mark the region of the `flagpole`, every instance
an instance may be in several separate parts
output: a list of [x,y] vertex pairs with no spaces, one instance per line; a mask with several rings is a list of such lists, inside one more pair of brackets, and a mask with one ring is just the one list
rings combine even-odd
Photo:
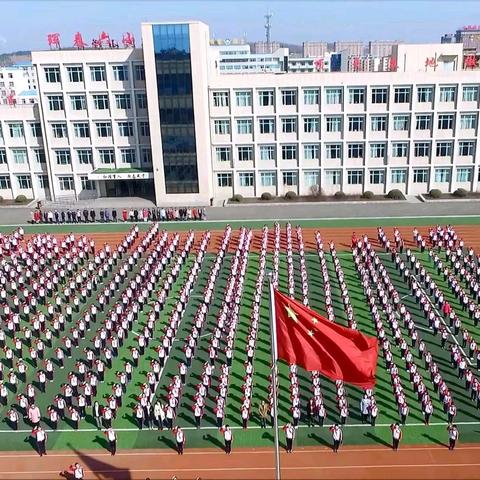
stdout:
[[279,441],[277,403],[277,363],[278,357],[277,346],[276,323],[274,296],[273,273],[268,273],[269,281],[270,303],[270,325],[271,335],[272,357],[272,384],[273,406],[274,434],[275,456],[275,479],[280,480],[281,477],[280,472],[280,458]]

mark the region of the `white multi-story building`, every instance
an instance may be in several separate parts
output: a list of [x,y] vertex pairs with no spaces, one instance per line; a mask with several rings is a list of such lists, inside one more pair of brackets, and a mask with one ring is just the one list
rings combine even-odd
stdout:
[[35,69],[29,61],[8,66],[0,67],[0,104],[27,104],[38,102],[37,89],[37,83]]
[[[221,67],[220,59],[232,58],[232,64],[250,63],[253,57],[246,45],[214,46],[210,45],[208,25],[198,22],[158,24],[142,23],[142,49],[55,50],[32,53],[37,74],[40,100],[38,107],[4,107],[0,112],[3,133],[0,148],[0,194],[11,198],[19,194],[45,198],[142,195],[154,197],[158,204],[205,204],[238,194],[255,198],[266,192],[279,196],[291,191],[305,196],[318,187],[327,193],[387,192],[396,188],[408,194],[424,193],[435,187],[449,193],[460,187],[478,191],[480,157],[477,146],[480,93],[479,70],[462,69],[462,44],[398,45],[391,51],[397,71],[363,72],[298,72],[243,68],[228,72]],[[42,138],[31,137],[31,124],[40,122]],[[27,152],[27,162],[23,161],[19,149]],[[22,124],[23,136],[18,133],[17,122]],[[45,163],[39,151],[44,148]]]

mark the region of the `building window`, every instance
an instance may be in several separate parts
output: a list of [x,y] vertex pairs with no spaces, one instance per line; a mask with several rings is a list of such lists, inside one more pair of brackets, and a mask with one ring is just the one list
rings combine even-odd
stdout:
[[13,160],[15,164],[25,164],[28,162],[28,158],[27,149],[23,148],[19,148],[17,149],[11,149],[12,157],[13,155]]
[[342,157],[342,145],[340,144],[327,144],[326,147],[326,158],[329,159],[341,159]]
[[240,172],[239,175],[239,186],[242,187],[253,187],[254,185],[254,173],[252,172]]
[[409,115],[394,115],[393,118],[393,129],[396,131],[407,131],[409,128]]
[[326,104],[330,105],[337,104],[341,104],[342,102],[342,88],[340,87],[327,87],[329,88],[325,88],[325,92]]
[[471,182],[473,174],[473,170],[472,167],[458,167],[456,171],[456,181],[459,182],[465,183],[466,182]]
[[135,68],[135,80],[138,81],[145,81],[145,70],[144,65],[135,65],[134,70]]
[[127,121],[121,121],[123,122],[118,122],[118,126],[119,134],[122,137],[133,137],[133,122]]
[[151,164],[152,162],[152,153],[151,148],[150,148],[146,147],[148,148],[143,148],[141,149],[142,161],[143,164]]
[[61,78],[60,75],[60,68],[58,67],[45,67],[44,69],[45,75],[45,79],[47,83],[59,83]]
[[9,123],[8,125],[9,129],[9,133],[11,138],[22,138],[24,137],[24,133],[23,124],[21,123]]
[[212,97],[213,95],[213,101],[214,107],[228,107],[229,105],[229,93],[230,92],[227,91],[223,92],[213,92]]
[[135,149],[131,148],[122,148],[121,150],[120,148],[121,159],[122,163],[130,164],[134,164],[136,161]]
[[304,127],[304,133],[318,133],[320,129],[320,124],[319,117],[306,117],[303,119]]
[[364,129],[364,117],[362,116],[350,116],[349,118],[348,116],[349,126],[349,130],[350,132],[359,131],[363,131]]
[[219,135],[223,135],[230,134],[230,120],[224,119],[220,120],[214,120],[214,128],[215,134]]
[[57,165],[70,165],[71,163],[71,159],[70,150],[66,149],[62,149],[60,150],[55,150],[56,161]]
[[90,68],[91,80],[94,82],[104,82],[106,78],[106,75],[105,66],[101,65],[93,65],[88,68]]
[[7,160],[6,151],[4,148],[0,148],[0,164],[7,164]]
[[348,158],[352,159],[353,158],[363,158],[364,156],[364,147],[362,143],[355,143],[353,144],[348,144]]
[[19,189],[31,189],[32,187],[31,175],[30,174],[26,174],[24,175],[17,175],[17,177],[18,185]]
[[88,179],[88,176],[80,176],[81,185],[81,189],[84,190],[91,191],[95,191],[96,189],[95,182],[93,181]]
[[49,189],[49,180],[47,175],[41,174],[39,175],[37,175],[39,186],[40,188],[44,190]]
[[448,141],[446,142],[437,142],[436,147],[436,156],[439,157],[452,157],[453,143]]
[[272,172],[260,172],[260,182],[261,186],[266,187],[275,187],[276,185],[276,172],[270,171]]
[[252,161],[253,159],[253,146],[240,146],[237,148],[238,156],[238,160],[241,161]]
[[81,66],[70,66],[72,67],[67,67],[67,71],[69,80],[69,82],[74,83],[78,83],[83,82],[84,78],[83,73],[83,67]]
[[436,184],[437,183],[448,183],[450,180],[451,173],[451,169],[449,168],[437,168],[436,167],[434,176]]
[[49,108],[50,111],[63,111],[64,109],[63,95],[50,95],[48,96],[47,96]]
[[320,148],[318,144],[305,144],[304,147],[304,159],[307,160],[318,160],[320,155]]
[[259,126],[260,134],[274,134],[275,132],[275,119],[271,118],[260,118],[259,121]]
[[93,97],[95,109],[100,110],[106,110],[109,108],[109,104],[108,95],[106,94],[95,94],[97,95],[93,95]]
[[373,104],[386,104],[388,100],[388,88],[384,87],[380,88],[372,88],[371,96],[371,100]]
[[428,183],[429,175],[429,170],[426,168],[416,168],[414,169],[413,170],[413,183]]
[[295,133],[296,131],[296,118],[294,117],[290,117],[286,118],[281,118],[282,132],[283,133]]
[[112,135],[112,130],[111,123],[109,122],[96,122],[96,124],[97,136],[103,138],[111,137]]
[[77,111],[86,110],[86,96],[84,95],[72,95],[70,96],[71,106],[72,110]]
[[386,131],[387,127],[387,117],[385,116],[372,116],[371,119],[371,130],[374,131]]
[[80,165],[92,165],[93,162],[92,157],[92,150],[90,149],[78,149],[76,150],[77,160]]
[[273,106],[274,104],[274,91],[272,90],[263,90],[258,92],[259,101],[259,105],[262,106]]
[[405,169],[400,169],[396,168],[391,170],[391,183],[394,184],[405,184],[406,182],[407,174],[407,170]]
[[128,69],[127,65],[116,65],[112,67],[113,71],[114,80],[117,81],[128,81]]
[[240,134],[252,134],[253,129],[252,124],[253,123],[251,118],[247,118],[249,119],[238,119],[236,120],[237,128],[237,133]]
[[406,142],[395,142],[397,143],[392,143],[392,157],[397,158],[404,158],[408,156],[408,143]]
[[219,187],[232,187],[232,173],[217,173],[217,183]]
[[147,95],[144,93],[137,93],[136,95],[137,103],[137,107],[140,111],[141,110],[147,109]]
[[245,90],[247,91],[237,91],[235,92],[236,100],[236,106],[239,107],[250,107],[252,104],[252,94],[250,90]]
[[32,137],[37,138],[38,138],[42,137],[42,133],[41,124],[38,122],[33,122],[35,123],[30,123],[30,126]]
[[73,123],[74,133],[75,137],[80,138],[86,138],[90,137],[89,126],[88,122],[80,122],[78,123]]
[[466,114],[461,114],[460,117],[460,128],[463,129],[474,129],[476,128],[477,120],[477,114],[475,113],[470,113]]
[[453,114],[439,114],[438,117],[438,128],[444,130],[449,130],[453,129],[453,124],[454,118]]
[[296,90],[283,90],[281,91],[282,101],[282,105],[288,106],[295,105],[296,105]]
[[352,87],[350,88],[349,89],[349,103],[352,104],[364,104],[365,90],[363,87]]
[[319,185],[319,172],[317,171],[305,171],[304,174],[304,183],[306,187],[312,187],[316,185]]
[[410,102],[410,98],[411,88],[409,87],[395,87],[394,92],[394,103],[399,104],[405,103],[409,103]]
[[348,170],[347,173],[347,181],[348,185],[359,185],[363,184],[363,171],[361,170]]
[[282,145],[282,160],[295,160],[297,157],[297,149],[296,145]]
[[56,138],[67,138],[68,134],[67,131],[67,127],[66,123],[52,123],[51,125],[53,137]]
[[385,173],[384,169],[378,169],[374,170],[370,170],[369,175],[370,173],[370,184],[377,185],[386,183],[385,182]]
[[465,86],[463,87],[462,100],[465,102],[477,102],[479,97],[479,87],[477,86]]
[[471,140],[466,140],[468,141],[459,141],[459,156],[468,156],[473,157],[475,153],[475,141]]
[[440,89],[440,102],[453,102],[455,101],[456,91],[456,87],[454,86],[441,86]]
[[304,92],[304,104],[307,105],[318,105],[319,103],[319,89],[304,89],[303,94]]
[[98,150],[100,161],[103,164],[114,164],[115,160],[115,153],[113,149],[100,149]]
[[341,132],[342,128],[342,117],[338,116],[334,116],[330,117],[326,117],[326,131],[329,132]]
[[386,154],[386,144],[384,143],[374,143],[370,144],[370,154],[371,158],[385,158]]
[[229,147],[217,147],[215,148],[216,154],[216,160],[220,162],[227,162],[231,161],[231,148]]
[[0,175],[0,188],[1,190],[10,189],[11,187],[10,175]]
[[283,185],[286,186],[295,186],[298,184],[297,173],[296,171],[285,171],[283,172],[282,173],[283,181]]
[[325,173],[325,180],[327,185],[340,185],[341,183],[341,170],[326,170]]
[[116,107],[117,109],[126,110],[131,109],[131,99],[130,94],[125,94],[121,93],[123,94],[115,94],[115,99]]
[[[149,122],[145,121],[141,121],[140,123],[139,121],[139,126],[140,136],[145,137],[150,137],[150,133]],[[132,130],[132,134],[129,136],[133,136],[133,127]]]
[[414,147],[414,156],[417,157],[428,157],[430,154],[430,143],[428,142],[415,142]]
[[73,176],[68,175],[70,176],[58,176],[58,181],[60,190],[63,191],[70,191],[74,190],[74,181]]
[[419,130],[427,130],[431,129],[432,119],[432,115],[430,114],[422,114],[416,116],[416,129]]
[[417,101],[420,103],[431,103],[433,100],[433,96],[434,90],[432,86],[426,86],[422,87],[418,87],[417,90]]
[[260,160],[264,161],[268,161],[275,160],[276,158],[276,150],[275,145],[260,145],[259,149],[260,155]]

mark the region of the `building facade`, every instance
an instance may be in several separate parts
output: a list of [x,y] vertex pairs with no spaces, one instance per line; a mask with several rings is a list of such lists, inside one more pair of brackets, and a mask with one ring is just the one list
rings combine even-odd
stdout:
[[35,69],[29,61],[8,66],[0,67],[0,105],[27,104],[35,103],[38,101],[37,90],[37,83]]

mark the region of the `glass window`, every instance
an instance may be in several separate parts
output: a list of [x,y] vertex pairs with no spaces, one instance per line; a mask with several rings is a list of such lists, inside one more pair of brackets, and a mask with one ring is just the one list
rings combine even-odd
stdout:
[[[140,136],[145,137],[150,137],[150,133],[149,122],[147,121],[140,121],[139,124],[139,128]],[[133,130],[132,128],[132,134],[129,136],[133,136]]]
[[10,177],[9,175],[0,175],[0,189],[5,190],[5,189],[9,189],[11,188],[11,184]]
[[441,86],[440,89],[440,102],[453,102],[455,101],[456,91],[456,87],[454,86]]
[[426,168],[416,168],[414,169],[413,170],[413,183],[428,183],[429,174],[429,170]]
[[276,186],[276,172],[271,171],[269,172],[260,172],[260,182],[261,186],[266,187],[272,187]]
[[456,181],[459,182],[471,182],[473,174],[473,170],[472,167],[457,167],[456,174]]
[[136,161],[135,149],[131,148],[122,148],[120,149],[121,159],[122,163],[130,164],[134,164]]
[[373,104],[386,104],[388,100],[388,89],[387,87],[383,87],[381,88],[372,88],[371,96],[371,100]]
[[326,131],[329,132],[341,132],[342,128],[342,117],[340,116],[327,116],[326,119]]
[[248,107],[252,105],[252,94],[250,90],[247,90],[243,91],[237,91],[235,92],[236,98],[236,105],[239,107]]
[[262,90],[258,92],[259,100],[259,105],[262,106],[273,106],[274,104],[274,90]]
[[304,174],[304,183],[306,187],[311,187],[317,185],[319,185],[319,181],[320,177],[318,171],[305,171]]
[[66,123],[52,123],[51,126],[54,139],[55,138],[67,138],[68,134],[67,133],[67,127]]
[[105,66],[101,65],[93,65],[88,68],[90,68],[91,80],[94,82],[104,82],[106,77]]
[[113,149],[98,149],[99,159],[100,157],[100,162],[103,164],[113,164],[115,161],[115,153]]
[[453,146],[453,142],[449,141],[444,141],[440,142],[437,142],[436,147],[436,156],[439,157],[450,157],[452,156]]
[[273,118],[260,118],[259,121],[259,126],[260,134],[271,134],[275,133],[275,119]]
[[476,86],[464,86],[463,89],[462,100],[465,102],[477,102],[479,97],[479,87],[475,85]]
[[296,90],[290,89],[288,90],[283,90],[281,91],[282,101],[282,105],[287,105],[285,106],[292,105],[296,105]]
[[453,126],[454,118],[453,114],[439,114],[438,117],[438,128],[441,129],[453,129]]
[[137,108],[141,110],[147,109],[147,95],[144,93],[138,93],[136,94],[137,104]]
[[304,147],[304,159],[307,160],[318,160],[320,156],[320,146],[317,144],[305,144]]
[[427,130],[431,129],[432,119],[432,115],[430,114],[418,114],[420,115],[416,115],[416,129],[419,130]]
[[440,183],[448,183],[450,180],[451,173],[451,169],[449,168],[436,168],[434,174],[435,182]]
[[109,122],[96,122],[96,124],[97,136],[102,138],[111,137],[112,135],[112,130],[111,123]]
[[369,171],[370,177],[370,184],[376,185],[385,183],[385,170],[383,169],[374,169],[376,170],[371,170]]
[[224,162],[231,161],[231,148],[229,147],[217,147],[215,148],[216,156],[216,160],[220,162]]
[[76,150],[77,160],[80,165],[92,165],[93,161],[92,158],[92,150],[90,149],[78,149]]
[[122,93],[123,94],[115,94],[114,97],[115,95],[116,108],[119,109],[126,110],[131,109],[131,99],[130,94],[126,94]]
[[59,83],[61,78],[60,75],[60,68],[58,67],[45,67],[44,69],[45,75],[45,79],[47,83]]
[[14,148],[16,149],[11,149],[13,160],[15,164],[25,164],[28,162],[28,158],[27,149],[23,148]]
[[48,175],[40,174],[38,175],[37,176],[39,185],[41,189],[49,189],[49,182]]
[[297,149],[296,145],[282,145],[282,160],[295,160],[297,157]]
[[31,175],[29,174],[25,174],[23,175],[17,175],[17,177],[18,185],[19,189],[31,189],[32,187]]
[[349,103],[352,104],[360,104],[364,103],[365,98],[365,88],[363,87],[350,87],[349,90]]
[[371,119],[371,127],[372,131],[386,131],[387,127],[387,117],[382,115],[383,116],[372,116]]
[[91,180],[88,179],[88,176],[81,175],[83,176],[80,176],[81,185],[81,189],[84,190],[91,191],[95,191],[96,189],[95,182]]
[[350,185],[359,185],[363,184],[363,171],[361,170],[348,170],[347,173],[347,183]]
[[392,157],[399,158],[403,158],[408,156],[408,143],[406,142],[394,142],[396,143],[392,143]]
[[349,131],[353,132],[354,131],[363,131],[364,129],[364,117],[362,116],[350,116],[348,117],[349,123]]
[[100,110],[105,110],[109,108],[109,104],[108,95],[106,94],[94,94],[93,97],[95,109]]
[[71,106],[72,110],[77,111],[86,110],[87,105],[86,100],[86,96],[84,95],[72,95],[70,96]]
[[21,122],[19,123],[10,123],[8,124],[10,137],[13,138],[23,138],[24,136],[23,124]]
[[318,105],[319,103],[319,89],[305,89],[303,90],[304,96],[304,104],[307,105]]
[[145,70],[144,65],[140,65],[135,65],[135,80],[138,81],[145,81]]
[[283,181],[283,185],[288,186],[296,186],[298,183],[297,176],[297,172],[295,171],[286,171],[282,172]]
[[253,128],[252,126],[253,122],[251,118],[247,118],[249,119],[238,119],[236,120],[237,126],[237,133],[240,134],[252,134]]
[[371,143],[370,146],[370,154],[371,158],[385,158],[386,156],[386,144],[384,143]]
[[276,158],[276,149],[275,145],[260,145],[259,150],[260,156],[260,160],[266,160],[264,161],[275,160]]
[[342,157],[342,144],[327,144],[326,147],[326,158],[329,159],[341,159]]
[[459,141],[459,156],[472,156],[472,158],[475,154],[475,141],[473,140],[469,140],[465,141]]
[[241,161],[252,161],[253,159],[253,146],[239,146],[238,148],[237,146],[238,156],[238,160]]
[[7,164],[7,160],[6,151],[4,148],[0,148],[0,164]]
[[[460,117],[460,128],[463,129],[474,129],[476,128],[477,120],[477,114],[475,113],[469,113],[465,114],[461,114]],[[452,122],[453,124],[453,120],[452,118]]]
[[420,103],[431,103],[433,100],[433,96],[434,90],[432,86],[423,86],[417,88],[417,101]]
[[240,187],[253,187],[254,185],[254,173],[252,172],[239,172],[239,183]]
[[296,131],[296,118],[294,117],[286,117],[282,118],[281,117],[282,133],[295,133]]
[[395,87],[394,92],[394,103],[400,104],[403,103],[408,103],[410,102],[410,98],[411,88],[409,87]]
[[67,66],[67,72],[69,80],[70,81],[68,82],[77,83],[83,82],[84,78],[83,73],[83,67],[81,66]]
[[332,105],[333,104],[341,104],[342,102],[342,88],[340,87],[327,87],[326,89],[325,87],[325,92],[326,104]]
[[213,101],[214,107],[228,107],[229,105],[229,92],[227,91],[224,91],[220,92],[213,92]]
[[122,122],[118,122],[118,126],[119,134],[122,137],[132,137],[133,135],[133,122],[125,121],[120,121]]
[[320,128],[320,122],[319,117],[305,117],[303,118],[304,126],[304,133],[318,133]]
[[352,144],[348,144],[348,158],[363,158],[364,156],[364,147],[362,143],[354,143]]
[[327,185],[340,185],[341,183],[341,170],[326,170],[325,173],[325,180]]
[[147,147],[145,147],[141,149],[141,157],[142,163],[147,164],[151,164],[152,162],[152,152],[151,148]]
[[69,176],[58,176],[59,187],[61,191],[70,191],[74,190],[74,181],[73,176],[67,175]]
[[38,138],[42,137],[42,133],[41,124],[38,122],[33,122],[28,125],[30,125],[31,133],[34,138]]
[[90,137],[89,126],[88,122],[75,122],[74,124],[73,122],[74,133],[75,137],[80,138],[86,138]]
[[116,65],[112,67],[114,79],[116,81],[128,81],[128,66],[126,65]]
[[391,183],[394,184],[402,184],[406,183],[407,175],[407,170],[402,168],[395,168],[391,170]]
[[219,135],[223,135],[230,134],[230,120],[224,119],[220,120],[214,120],[214,128],[215,134]]
[[55,150],[54,152],[56,157],[56,161],[57,165],[70,165],[71,163],[71,159],[70,150],[66,149],[62,149],[60,150]]
[[417,157],[428,157],[430,154],[430,143],[428,142],[415,142],[414,147],[414,156]]
[[232,173],[226,172],[224,173],[217,173],[217,185],[220,187],[231,187],[232,185]]
[[409,115],[394,115],[393,118],[393,127],[395,131],[407,131],[409,128]]
[[49,95],[47,96],[49,108],[50,111],[60,111],[64,110],[63,96],[61,95]]

